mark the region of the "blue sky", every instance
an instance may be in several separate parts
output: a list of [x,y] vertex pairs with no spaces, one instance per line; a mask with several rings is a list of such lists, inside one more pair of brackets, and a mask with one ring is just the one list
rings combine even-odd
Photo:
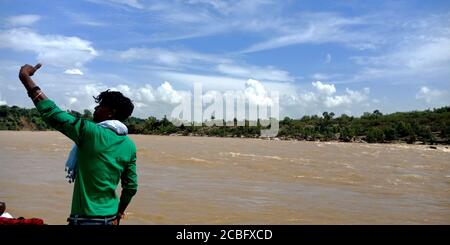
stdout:
[[193,82],[202,83],[205,92],[221,92],[240,89],[256,100],[264,101],[270,91],[279,91],[281,116],[301,117],[306,114],[321,114],[324,110],[355,115],[378,109],[384,112],[405,111],[450,105],[450,1],[274,1],[270,0],[222,1],[191,0],[181,1],[108,0],[64,1],[12,1],[0,0],[0,104],[32,106],[17,78],[18,69],[22,64],[41,62],[45,64],[35,78],[50,98],[54,99],[61,107],[79,110],[95,107],[91,96],[109,88],[121,90],[137,104],[134,116],[143,117],[169,115],[172,108],[180,102],[180,96],[193,88]]

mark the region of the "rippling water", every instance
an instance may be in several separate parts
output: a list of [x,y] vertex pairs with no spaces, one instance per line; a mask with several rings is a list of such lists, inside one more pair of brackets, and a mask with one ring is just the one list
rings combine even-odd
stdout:
[[[450,224],[450,150],[442,146],[432,150],[426,146],[382,144],[326,143],[248,139],[131,135],[138,148],[138,172],[140,189],[127,210],[128,216],[122,224]],[[0,131],[0,200],[7,203],[7,211],[16,216],[43,218],[48,224],[65,224],[70,208],[73,185],[66,183],[63,164],[73,143],[58,132],[22,132]]]

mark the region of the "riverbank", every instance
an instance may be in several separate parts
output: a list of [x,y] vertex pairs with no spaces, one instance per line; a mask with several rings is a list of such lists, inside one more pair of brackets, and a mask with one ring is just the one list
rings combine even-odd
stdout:
[[[298,139],[290,137],[265,137],[257,136],[251,137],[239,136],[218,136],[190,134],[184,134],[174,133],[166,135],[156,134],[137,134],[133,133],[130,135],[139,135],[160,136],[164,136],[175,137],[173,136],[182,137],[195,137],[218,138],[246,139],[253,139],[275,141],[289,141],[310,142],[323,143],[327,142],[336,143],[346,143],[369,144],[377,144],[412,145],[416,145],[425,146],[431,149],[443,148],[444,149],[449,149],[450,144],[435,143],[431,144],[419,141],[411,143],[404,141],[399,140],[380,143],[381,142],[368,142],[364,140],[360,137],[347,141],[337,140],[312,140]],[[4,131],[23,132],[58,132],[55,130],[33,130],[26,129],[22,130],[0,130],[0,132]]]
[[[438,147],[443,147],[448,150],[450,144],[446,144],[438,143],[428,144],[424,142],[418,141],[412,142],[414,143],[409,143],[405,141],[398,140],[394,141],[387,141],[382,143],[378,142],[374,143],[375,142],[368,142],[362,139],[362,137],[358,137],[351,140],[346,141],[338,140],[314,140],[298,139],[290,137],[264,137],[260,136],[256,137],[232,136],[218,136],[200,135],[190,134],[186,135],[180,134],[171,134],[167,136],[194,137],[203,137],[226,138],[235,138],[258,139],[264,140],[283,141],[292,141],[311,142],[315,142],[322,143],[326,142],[339,143],[350,143],[373,144],[389,144],[412,145],[420,145],[427,146],[431,149],[434,149]],[[157,135],[159,134],[152,134]]]
[[[450,144],[450,106],[422,111],[400,112],[384,114],[377,110],[372,113],[367,112],[359,117],[350,116],[343,114],[335,118],[334,112],[324,112],[321,116],[315,115],[294,119],[287,117],[278,121],[278,125],[274,125],[278,132],[277,137],[281,139],[290,139],[312,141],[366,142],[370,143],[403,142],[414,144]],[[129,129],[129,133],[151,135],[171,135],[169,134],[229,137],[238,137],[253,138],[261,136],[261,131],[265,128],[260,120],[254,121],[226,121],[221,120],[207,121],[198,126],[188,122],[178,127],[173,124],[167,117],[160,119],[151,116],[146,119],[131,117],[124,122]],[[19,130],[23,129],[38,130],[50,129],[41,118],[36,109],[26,109],[13,106],[11,107],[4,105],[0,107],[0,130]],[[89,110],[85,110],[84,114],[74,111],[68,112],[75,116],[91,120],[93,115]],[[218,124],[227,126],[213,126]]]

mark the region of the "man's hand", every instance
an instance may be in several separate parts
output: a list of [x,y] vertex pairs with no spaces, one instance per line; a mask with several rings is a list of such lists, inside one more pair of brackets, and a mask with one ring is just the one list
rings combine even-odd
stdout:
[[39,62],[36,66],[32,66],[28,64],[22,66],[19,72],[19,78],[27,91],[28,95],[32,100],[34,104],[36,104],[42,100],[48,99],[45,95],[40,89],[34,82],[31,78],[34,74],[42,65]]
[[35,66],[34,67],[28,64],[25,65],[21,67],[19,74],[19,78],[23,83],[28,82],[27,79],[28,78],[34,75],[34,74],[42,65],[39,63]]
[[125,218],[125,213],[119,213],[121,212],[117,213],[116,220],[115,220],[111,223],[114,225],[118,225],[120,224],[120,220]]

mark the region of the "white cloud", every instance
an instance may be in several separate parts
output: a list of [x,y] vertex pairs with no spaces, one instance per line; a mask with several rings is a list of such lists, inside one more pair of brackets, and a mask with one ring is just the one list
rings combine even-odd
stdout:
[[318,97],[315,93],[311,92],[307,92],[300,94],[299,98],[301,102],[306,103],[304,104],[309,104],[311,102],[317,101]]
[[137,90],[136,97],[137,100],[145,102],[152,102],[156,100],[153,89],[151,86],[152,85],[145,84],[145,85]]
[[290,76],[288,72],[283,70],[280,70],[270,66],[268,67],[260,67],[256,66],[240,65],[232,64],[226,63],[228,64],[220,64],[216,66],[216,70],[221,73],[228,75],[246,78],[251,78],[263,80],[290,82],[294,80],[294,78]]
[[352,58],[357,64],[381,67],[391,67],[396,69],[400,68],[419,71],[428,68],[432,68],[436,66],[441,66],[450,62],[450,42],[450,38],[439,37],[427,40],[415,40],[415,42],[407,45],[403,44],[404,46],[396,51],[389,54],[369,57],[354,57]]
[[340,96],[328,97],[326,97],[324,102],[325,106],[329,108],[334,107],[335,107],[339,106],[343,104],[350,104],[351,102],[350,98],[348,96],[344,95]]
[[265,81],[290,82],[296,80],[287,71],[276,68],[272,66],[257,66],[246,64],[242,62],[218,55],[196,52],[188,50],[182,50],[159,48],[131,48],[124,51],[111,51],[111,60],[125,60],[130,62],[137,61],[144,61],[149,65],[158,65],[164,67],[153,67],[157,71],[166,70],[182,70],[187,69],[192,70],[196,70],[209,73],[214,72],[222,74],[227,78],[239,78],[246,80],[250,78]]
[[[166,71],[158,72],[153,73],[158,77],[159,80],[165,80],[174,82],[186,85],[192,88],[195,83],[200,83],[205,90],[216,90],[220,91],[233,90],[244,90],[248,78],[242,78],[226,76],[217,75],[213,75],[195,74],[178,72]],[[260,80],[262,81],[260,82],[272,90],[283,91],[289,92],[293,90],[293,86],[291,83],[281,82],[269,82]]]
[[216,98],[221,98],[222,94],[218,91],[214,90],[208,90],[203,94],[202,99],[204,104],[211,103],[213,100],[214,102]]
[[419,91],[416,95],[416,99],[425,101],[428,104],[439,101],[443,98],[447,91],[443,90],[432,89],[426,86],[422,86]]
[[[75,90],[64,93],[64,104],[63,108],[68,108],[81,111],[87,108],[92,110],[95,106],[92,96],[96,96],[101,92],[107,89],[114,91],[119,91],[131,99],[136,106],[136,111],[135,115],[146,118],[151,115],[155,115],[160,116],[165,115],[169,115],[174,106],[182,102],[183,97],[190,93],[192,96],[192,91],[175,89],[170,82],[165,81],[155,89],[150,84],[145,84],[141,86],[133,87],[128,85],[122,84],[110,87],[103,84],[88,84],[80,86]],[[203,101],[208,104],[219,95],[224,95],[228,94],[235,95],[234,93],[240,93],[245,96],[248,102],[252,102],[256,105],[271,105],[274,103],[266,87],[260,81],[250,79],[241,83],[245,89],[231,91],[203,90]]]
[[93,110],[96,105],[93,99],[93,97],[108,89],[112,91],[119,91],[132,100],[135,106],[134,116],[145,118],[152,116],[162,117],[164,115],[169,115],[174,106],[181,102],[182,96],[189,92],[186,91],[174,89],[169,82],[164,82],[155,89],[150,84],[144,84],[140,86],[131,86],[124,84],[119,84],[115,86],[109,86],[99,83],[87,84],[78,86],[70,91],[63,92],[63,97],[52,98],[56,101],[63,101],[62,108],[81,111],[85,109]]
[[231,8],[230,10],[231,4],[231,2],[214,0],[189,0],[188,3],[189,4],[201,4],[208,5],[212,7],[221,13],[226,14],[230,13],[232,10]]
[[[108,89],[108,87],[102,84],[87,84],[78,86],[74,89],[70,90],[66,90],[62,93],[60,92],[56,95],[62,94],[65,96],[61,97],[52,98],[56,101],[64,101],[61,105],[62,108],[75,110],[82,111],[85,109],[93,110],[95,108],[96,104],[92,96],[98,96],[102,92]],[[46,93],[48,97],[52,94]]]
[[[359,91],[353,90],[346,88],[345,93],[339,93],[334,85],[335,84],[329,84],[318,81],[311,84],[315,91],[309,91],[305,90],[296,92],[295,94],[287,94],[281,97],[280,105],[295,111],[289,111],[291,115],[300,113],[300,111],[306,114],[317,114],[332,108],[336,109],[339,111],[350,111],[351,109],[360,108],[364,102],[368,101],[370,92],[370,89],[366,87]],[[366,105],[370,105],[367,102]]]
[[245,84],[245,88],[244,93],[249,102],[254,104],[257,105],[273,105],[273,102],[274,103],[269,95],[269,94],[264,87],[259,81],[251,79],[248,79],[246,83]]
[[172,65],[178,65],[180,61],[180,58],[176,55],[178,54],[162,49],[156,49],[136,48],[131,48],[127,50],[120,53],[119,56],[120,58],[128,61],[139,60],[148,60],[157,63]]
[[336,88],[335,88],[334,84],[326,84],[319,81],[315,81],[317,82],[313,82],[312,84],[320,94],[323,94],[328,96],[334,94],[336,92]]
[[66,14],[68,17],[72,19],[75,23],[88,26],[95,27],[107,26],[107,23],[102,21],[97,20],[94,18],[89,16],[82,13],[76,12],[71,12],[67,11]]
[[[358,91],[350,90],[340,93],[334,85],[321,82],[315,82],[310,91],[299,91],[298,85],[278,82],[266,82],[250,79],[235,79],[224,77],[166,72],[164,77],[160,74],[156,77],[149,77],[148,80],[170,81],[154,86],[147,84],[138,84],[126,83],[126,79],[109,77],[102,74],[88,74],[81,78],[77,76],[65,76],[61,73],[53,75],[41,73],[40,80],[52,86],[45,86],[46,94],[54,100],[64,109],[71,109],[79,111],[86,109],[94,110],[95,104],[92,97],[107,89],[120,91],[130,98],[136,106],[133,115],[143,118],[150,116],[161,117],[170,113],[187,91],[179,88],[187,88],[192,91],[194,82],[204,82],[203,91],[206,101],[208,97],[214,97],[215,93],[225,94],[231,92],[240,91],[247,99],[259,105],[271,105],[272,99],[269,92],[278,91],[280,95],[280,112],[285,115],[299,117],[305,114],[315,114],[333,107],[336,113],[345,110],[353,110],[364,102],[368,96],[369,90],[365,89]],[[9,93],[6,99],[9,103],[16,103],[21,100],[13,99]],[[98,80],[112,82],[118,85],[109,85],[99,82]],[[23,90],[18,91],[23,94]],[[14,78],[16,73],[14,70]]]
[[65,74],[74,75],[84,75],[84,73],[79,69],[76,68],[72,69],[68,69],[64,71]]
[[284,82],[269,82],[252,79],[238,78],[233,78],[225,76],[212,76],[196,74],[192,74],[173,72],[160,72],[157,74],[161,80],[167,80],[188,86],[189,88],[193,88],[194,84],[198,83],[202,85],[202,89],[208,95],[207,98],[211,97],[215,94],[208,92],[211,91],[228,92],[239,91],[243,92],[245,97],[253,99],[251,101],[260,104],[271,104],[270,98],[268,92],[273,92],[274,91],[278,92],[280,96],[288,96],[294,94],[296,89],[296,85]]
[[183,97],[182,98],[182,94],[180,92],[173,89],[170,83],[166,82],[162,83],[157,89],[158,94],[160,99],[164,102],[166,102],[172,104],[176,104],[181,102]]
[[133,8],[138,9],[144,9],[144,5],[143,5],[138,1],[140,0],[87,0],[91,2],[98,3],[107,4],[117,6],[124,6]]
[[314,74],[310,77],[317,80],[326,80],[330,78],[327,74],[317,73]]
[[363,92],[355,91],[351,90],[347,88],[346,90],[346,94],[342,95],[334,96],[327,96],[323,102],[326,107],[330,108],[337,107],[343,105],[347,105],[347,106],[351,105],[355,103],[359,103],[366,100],[368,95],[370,91],[368,88],[364,88]]
[[140,4],[138,0],[110,0],[110,1],[122,4],[128,5],[128,6],[140,9],[144,8],[144,7],[141,3]]
[[36,22],[40,20],[42,18],[38,15],[16,15],[18,16],[13,16],[8,18],[7,21],[8,24],[12,26],[28,26],[32,25]]
[[184,66],[192,64],[200,64],[207,63],[211,64],[224,63],[231,62],[231,60],[215,55],[208,54],[196,52],[188,50],[159,48],[130,48],[130,49],[123,51],[118,52],[118,57],[123,60],[130,61],[143,60],[148,62],[153,63],[171,66],[171,67]]
[[405,21],[401,22],[407,31],[402,30],[398,32],[402,36],[395,38],[395,34],[391,34],[392,43],[388,49],[381,53],[370,56],[364,56],[350,57],[354,62],[361,67],[359,71],[349,78],[344,80],[344,82],[355,82],[379,80],[384,81],[390,81],[394,83],[407,83],[424,81],[433,82],[442,82],[442,78],[450,76],[450,47],[450,15],[438,15],[428,16],[418,20]]
[[142,85],[141,87],[133,88],[129,87],[128,85],[120,84],[116,86],[118,87],[112,87],[111,90],[114,91],[118,91],[122,93],[126,96],[133,99],[137,103],[138,103],[142,106],[147,105],[148,103],[155,102],[157,99],[157,95],[158,97],[157,91],[155,91],[151,85],[147,84]]
[[130,96],[131,94],[131,89],[128,85],[120,84],[116,87],[111,88],[111,90],[115,91],[119,91],[123,93],[126,96]]
[[92,47],[90,42],[76,37],[72,37],[57,35],[41,35],[29,29],[23,28],[0,31],[0,48],[8,48],[19,51],[30,51],[34,52],[38,55],[37,59],[45,64],[61,67],[80,67],[85,63],[91,60],[97,55],[97,51]]
[[247,53],[273,49],[298,44],[310,43],[314,44],[329,43],[339,43],[359,49],[373,49],[380,41],[379,37],[368,31],[358,30],[352,30],[352,27],[370,25],[372,24],[362,17],[354,18],[343,17],[332,13],[317,13],[303,13],[294,21],[285,21],[279,29],[284,30],[276,35],[271,34],[269,39],[252,45],[241,52]]
[[331,54],[327,53],[325,57],[325,59],[324,63],[326,64],[330,64],[332,60]]
[[246,0],[230,1],[224,0],[188,0],[187,3],[193,5],[204,5],[209,6],[216,10],[222,14],[228,14],[232,12],[242,12],[250,14],[259,10],[266,5],[270,5],[274,4],[274,1],[268,0],[250,0],[252,1]]
[[68,100],[69,105],[71,105],[77,102],[78,101],[77,98],[73,97],[69,97]]
[[4,100],[2,100],[1,93],[0,94],[0,106],[3,105],[7,105],[7,102]]
[[409,50],[409,52],[400,53],[398,56],[400,62],[405,62],[407,67],[414,68],[419,68],[436,66],[444,63],[448,64],[450,60],[450,37],[448,38],[438,38],[429,41],[418,47],[414,50]]
[[[165,26],[163,31],[144,37],[145,41],[157,42],[195,38],[236,31],[259,32],[267,30],[279,31],[286,28],[280,25],[284,22],[284,17],[278,15],[276,9],[281,8],[282,4],[272,0],[257,0],[217,1],[191,0],[187,1],[171,0],[146,2],[131,3],[127,1],[102,0],[88,0],[92,2],[107,4],[114,6],[121,6],[128,9],[148,12],[152,24],[161,25]],[[140,21],[137,25],[141,25]]]
[[247,79],[233,78],[221,76],[214,76],[199,74],[193,74],[177,72],[157,72],[156,74],[159,78],[163,80],[167,80],[187,85],[191,87],[196,83],[202,84],[203,88],[209,90],[236,90],[245,89],[244,85],[246,80]]
[[281,36],[262,42],[254,44],[247,48],[242,51],[244,53],[248,53],[278,48],[295,44],[301,43],[312,42],[315,35],[312,29],[308,29],[310,30],[305,30],[301,32],[298,34],[292,34]]

